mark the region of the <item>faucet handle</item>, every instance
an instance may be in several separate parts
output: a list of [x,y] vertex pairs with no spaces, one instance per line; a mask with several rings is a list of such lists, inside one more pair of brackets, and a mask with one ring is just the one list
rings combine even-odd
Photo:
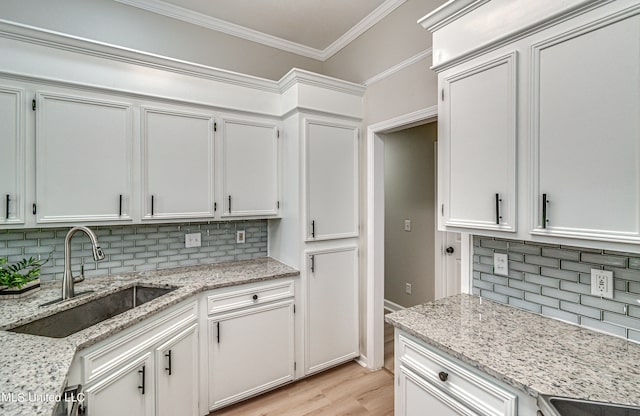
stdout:
[[76,283],[77,283],[81,282],[85,280],[84,271],[84,264],[85,263],[81,264],[80,273],[80,275],[76,277],[73,278],[73,282]]

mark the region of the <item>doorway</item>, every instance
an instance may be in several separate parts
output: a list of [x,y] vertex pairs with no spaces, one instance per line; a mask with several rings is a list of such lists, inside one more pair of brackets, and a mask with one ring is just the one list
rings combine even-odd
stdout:
[[[384,364],[385,254],[385,136],[414,127],[437,122],[437,107],[435,106],[369,126],[367,130],[367,249],[366,266],[367,270],[366,281],[366,365],[371,369],[382,368]],[[453,290],[464,290],[466,285],[455,282],[464,280],[449,273],[443,275],[442,267],[447,263],[444,259],[445,253],[442,248],[443,236],[435,231],[435,200],[431,208],[434,227],[432,234],[436,236],[435,242],[431,247],[433,261],[431,267],[434,278],[432,297],[437,298],[448,295]],[[465,240],[463,235],[461,241],[462,248],[460,252],[462,256],[460,264],[465,264]],[[435,178],[435,158],[428,162]],[[399,225],[404,229],[404,218]],[[400,285],[401,290],[407,290],[406,286]],[[425,299],[414,303],[421,303],[431,299]],[[393,306],[387,301],[387,307]],[[450,279],[455,280],[451,285]],[[410,290],[413,294],[413,285]]]

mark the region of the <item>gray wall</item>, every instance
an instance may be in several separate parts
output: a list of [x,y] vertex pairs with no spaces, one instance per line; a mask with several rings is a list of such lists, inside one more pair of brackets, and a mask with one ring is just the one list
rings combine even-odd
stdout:
[[278,80],[293,67],[321,73],[321,62],[225,34],[109,0],[0,0],[0,18],[50,30],[156,54],[274,80]]
[[[267,253],[267,220],[262,220],[248,221],[218,222],[92,227],[106,255],[106,259],[96,264],[93,260],[90,241],[83,233],[76,234],[72,241],[72,262],[74,274],[78,273],[81,264],[84,260],[86,278],[139,271],[144,271],[266,257]],[[44,258],[50,257],[49,262],[42,268],[41,281],[61,280],[64,267],[64,239],[70,227],[62,228],[29,229],[15,230],[0,230],[0,257],[7,257],[11,263],[25,257]],[[185,233],[201,232],[202,246],[197,248],[185,248]],[[236,230],[245,230],[246,243],[236,244]]]
[[[381,136],[385,145],[385,299],[406,307],[433,300],[435,293],[434,262],[435,242],[435,182],[434,143],[437,137],[437,123],[432,123]],[[411,232],[404,231],[404,219],[411,219]],[[412,287],[412,295],[405,294],[405,283],[410,283]]]
[[[640,255],[610,251],[498,239],[474,236],[473,277],[473,293],[489,299],[533,312],[640,342]],[[590,294],[590,269],[612,270],[614,277],[614,299],[604,299]],[[509,277],[493,275],[493,256],[495,252],[509,254]]]

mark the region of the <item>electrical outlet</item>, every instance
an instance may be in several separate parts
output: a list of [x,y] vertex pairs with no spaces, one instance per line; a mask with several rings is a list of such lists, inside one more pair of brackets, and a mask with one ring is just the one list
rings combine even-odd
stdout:
[[236,243],[240,244],[244,244],[245,242],[245,230],[238,230],[236,234]]
[[508,276],[508,255],[503,253],[494,253],[494,274]]
[[405,283],[405,293],[409,295],[413,294],[412,293],[412,285],[409,283]]
[[404,221],[404,231],[410,232],[411,230],[411,220],[407,219],[405,220]]
[[201,247],[201,233],[191,233],[189,234],[185,234],[185,248]]
[[599,296],[612,299],[613,297],[613,271],[608,271],[596,269],[591,269],[591,295]]

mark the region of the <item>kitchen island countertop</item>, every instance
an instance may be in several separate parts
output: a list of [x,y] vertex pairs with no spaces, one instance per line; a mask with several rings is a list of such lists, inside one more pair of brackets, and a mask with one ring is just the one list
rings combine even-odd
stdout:
[[[60,284],[43,284],[41,292],[25,298],[0,301],[0,342],[3,352],[3,362],[0,368],[0,415],[51,416],[56,404],[56,395],[60,395],[65,387],[68,372],[76,352],[107,338],[188,298],[207,290],[299,275],[298,271],[271,258],[250,260],[128,274],[104,277],[89,278],[76,286],[76,292],[94,290],[91,294],[45,307],[39,306],[60,297]],[[57,339],[10,332],[6,330],[137,284],[161,287],[169,286],[178,288],[165,295],[64,338]]]
[[385,320],[394,326],[479,370],[535,397],[540,394],[630,405],[640,406],[640,345],[626,340],[494,302],[474,296],[463,294],[416,306],[386,315]]

